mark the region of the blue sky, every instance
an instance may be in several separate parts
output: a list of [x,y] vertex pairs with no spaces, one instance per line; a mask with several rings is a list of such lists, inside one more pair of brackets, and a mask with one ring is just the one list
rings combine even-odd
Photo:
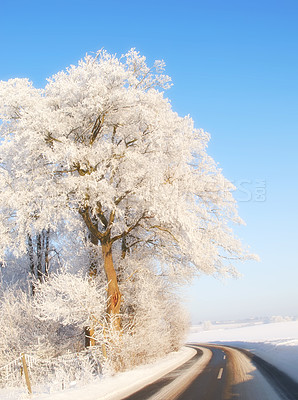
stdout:
[[238,266],[244,278],[223,283],[211,277],[202,277],[185,291],[192,313],[192,321],[234,319],[258,316],[283,315],[298,315],[298,242],[297,182],[298,108],[298,2],[293,0],[226,1],[218,0],[152,1],[148,2],[111,0],[107,1],[83,0],[17,1],[1,2],[0,40],[0,80],[16,77],[28,77],[38,86],[44,86],[46,78],[81,58],[88,52],[94,52],[103,47],[109,52],[121,54],[134,47],[147,57],[149,63],[156,59],[164,59],[167,65],[167,72],[172,78],[174,85],[167,93],[175,110],[181,115],[190,114],[197,125],[211,133],[209,152],[219,164],[226,176],[241,188],[234,194],[239,201],[239,211],[248,226],[236,228],[236,232],[261,258],[261,263],[249,262]]

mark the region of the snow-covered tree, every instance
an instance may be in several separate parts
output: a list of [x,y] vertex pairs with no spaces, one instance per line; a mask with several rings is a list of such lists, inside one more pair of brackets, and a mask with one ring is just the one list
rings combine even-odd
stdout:
[[170,102],[162,91],[170,87],[170,78],[163,74],[164,62],[158,61],[149,69],[144,57],[133,49],[119,58],[104,51],[98,52],[95,57],[88,55],[85,59],[50,78],[44,89],[37,89],[26,79],[14,79],[0,83],[0,117],[1,121],[0,170],[1,193],[0,198],[0,248],[3,262],[8,248],[18,256],[27,251],[28,235],[45,230],[56,231],[61,223],[70,233],[74,224],[80,223],[82,231],[88,229],[92,249],[98,260],[90,263],[90,275],[97,275],[99,266],[103,265],[108,285],[108,314],[118,316],[122,302],[119,281],[125,265],[123,261],[132,252],[149,253],[164,276],[177,281],[188,281],[195,273],[218,274],[236,274],[232,261],[250,257],[231,230],[229,223],[241,223],[231,191],[234,187],[224,177],[213,160],[206,153],[209,135],[201,129],[195,129],[191,117],[181,117],[172,110]]

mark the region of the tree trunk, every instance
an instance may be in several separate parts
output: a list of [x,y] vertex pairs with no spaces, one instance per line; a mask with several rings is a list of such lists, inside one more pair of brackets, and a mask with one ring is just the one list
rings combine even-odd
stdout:
[[49,243],[50,229],[44,231],[45,239],[44,251],[45,263],[45,269],[44,273],[47,278],[49,274],[50,263],[49,254]]
[[[90,258],[89,276],[92,278],[96,277],[97,276],[98,268],[97,252],[92,249],[91,251]],[[90,232],[89,234],[90,236],[90,240],[92,244],[98,246],[99,242],[98,238],[95,236]],[[98,229],[98,225],[97,223],[93,225]]]
[[[95,221],[90,214],[90,209],[88,205],[84,210],[79,209],[79,213],[82,217],[87,227],[91,237],[91,241],[94,245],[100,242],[104,264],[104,268],[108,284],[108,303],[107,312],[110,317],[110,319],[115,330],[120,330],[121,326],[121,323],[119,315],[121,302],[121,295],[118,284],[117,275],[114,267],[112,255],[112,244],[114,240],[111,239],[111,229],[115,215],[113,211],[108,219],[105,217],[102,211],[101,205],[99,203],[97,213],[98,217],[105,228],[105,232],[100,232],[98,228],[98,221]],[[94,278],[97,273],[97,265],[91,262],[89,272],[90,278]],[[90,332],[93,326],[87,328],[85,332]],[[88,336],[93,336],[89,334]]]
[[113,262],[112,253],[112,244],[109,240],[102,243],[102,252],[103,256],[105,273],[107,278],[108,284],[108,307],[107,311],[111,318],[113,322],[114,327],[116,330],[120,330],[120,319],[119,315],[121,302],[121,294],[118,286],[117,277]]
[[32,288],[32,293],[34,296],[35,289],[34,282],[35,276],[35,272],[34,255],[34,250],[33,245],[32,238],[30,234],[28,234],[28,249],[30,264],[30,270],[32,279],[32,283],[31,290]]
[[[105,241],[102,245],[102,251],[104,263],[104,268],[105,272],[108,282],[108,306],[107,311],[111,319],[114,329],[119,331],[121,327],[121,321],[119,316],[121,301],[121,294],[118,286],[117,277],[113,262],[112,253],[112,243],[109,241]],[[92,326],[85,328],[85,347],[94,346],[96,341],[93,338],[94,334],[94,330]],[[94,278],[97,271],[91,263],[89,272],[90,278]]]
[[37,277],[40,282],[42,282],[43,278],[42,261],[42,238],[41,234],[38,234],[37,237],[37,258]]
[[[98,269],[97,252],[92,249],[91,252],[90,256],[89,275],[90,278],[93,279],[97,276]],[[87,347],[94,346],[96,343],[94,337],[94,329],[91,325],[91,327],[85,327],[84,332],[85,330],[85,347]],[[91,243],[94,245],[98,246],[99,242],[99,241],[96,236],[94,236],[89,230],[89,235]],[[97,230],[98,228],[98,224],[93,222]]]

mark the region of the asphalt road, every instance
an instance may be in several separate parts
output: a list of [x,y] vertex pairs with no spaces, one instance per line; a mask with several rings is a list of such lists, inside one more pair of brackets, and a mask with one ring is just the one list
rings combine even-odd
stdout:
[[[224,346],[200,345],[194,344],[190,346],[197,350],[197,354],[186,363],[171,372],[155,382],[145,387],[132,395],[125,398],[125,400],[233,400],[298,400],[298,384],[282,372],[268,363],[256,356],[244,350]],[[211,354],[202,368],[198,368],[202,354],[202,348],[205,348]]]
[[212,357],[205,369],[201,372],[182,394],[180,396],[175,398],[175,400],[219,400],[227,398],[227,356],[225,352],[221,349],[217,348],[209,348],[212,352]]

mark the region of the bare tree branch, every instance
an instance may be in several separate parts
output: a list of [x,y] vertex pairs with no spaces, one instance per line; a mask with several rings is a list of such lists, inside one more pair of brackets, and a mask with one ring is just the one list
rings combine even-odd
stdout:
[[122,233],[111,238],[111,242],[113,243],[118,240],[122,238],[126,235],[127,235],[140,224],[141,220],[145,219],[146,217],[146,213],[144,212],[138,220],[126,230]]
[[84,209],[86,210],[83,210],[79,208],[79,213],[82,217],[85,223],[91,234],[100,240],[102,240],[104,236],[105,235],[101,233],[92,222],[89,211],[89,206],[88,206]]

